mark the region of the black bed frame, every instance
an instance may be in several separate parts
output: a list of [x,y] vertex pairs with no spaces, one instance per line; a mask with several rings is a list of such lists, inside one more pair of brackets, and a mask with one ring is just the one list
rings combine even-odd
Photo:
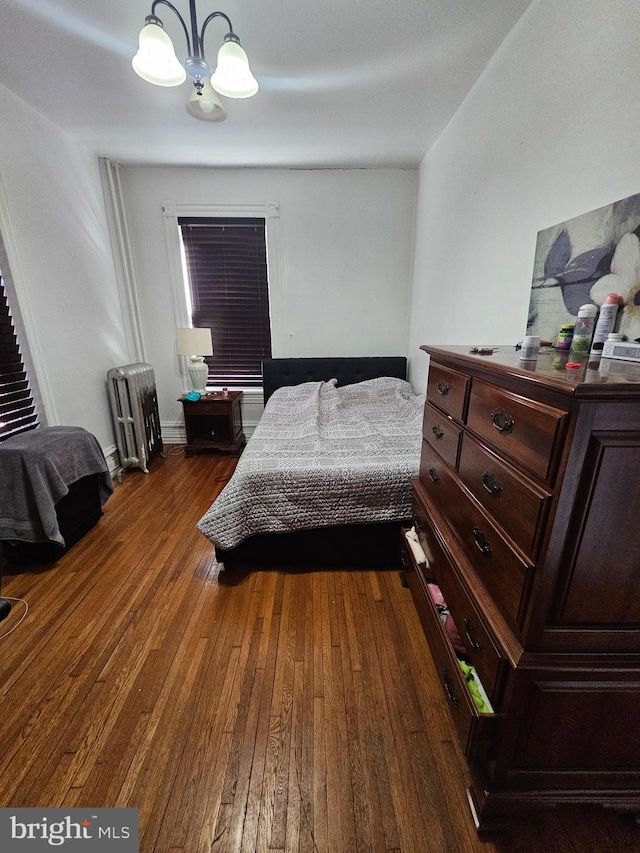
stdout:
[[[252,536],[234,548],[226,550],[216,548],[216,559],[228,566],[360,567],[396,567],[399,563],[399,536],[400,522],[346,525]],[[335,377],[341,386],[384,376],[406,379],[407,359],[399,356],[377,357],[301,358],[276,358],[262,360],[264,404],[278,388],[313,381],[327,381]]]

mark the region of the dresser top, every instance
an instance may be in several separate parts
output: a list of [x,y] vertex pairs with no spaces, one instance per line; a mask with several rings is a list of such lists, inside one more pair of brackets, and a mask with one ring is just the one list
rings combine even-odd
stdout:
[[[541,351],[536,361],[523,361],[513,344],[483,346],[482,349],[495,349],[492,355],[483,355],[469,352],[474,346],[439,346],[423,345],[421,349],[435,358],[460,370],[468,370],[477,376],[486,373],[501,374],[554,389],[571,396],[627,396],[640,398],[640,363],[631,362],[558,352],[551,348]],[[566,363],[580,363],[579,369],[566,368]]]

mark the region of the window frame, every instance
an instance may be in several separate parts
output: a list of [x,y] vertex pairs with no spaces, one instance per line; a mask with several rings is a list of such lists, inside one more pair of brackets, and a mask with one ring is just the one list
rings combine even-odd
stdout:
[[3,354],[0,358],[0,444],[7,439],[38,428],[39,424],[39,410],[33,395],[16,327],[15,316],[10,303],[8,289],[6,285],[7,271],[5,266],[0,265],[0,334],[4,340],[6,334],[7,344],[1,344],[2,350],[7,349],[7,357]]
[[19,343],[21,355],[38,416],[38,424],[42,427],[60,423],[55,398],[50,386],[46,369],[46,360],[41,349],[22,264],[4,185],[0,177],[0,265],[3,269],[4,288],[9,302],[14,329]]
[[[220,218],[263,218],[265,222],[265,232],[270,313],[272,357],[284,356],[284,326],[280,260],[279,203],[274,201],[249,204],[199,204],[179,203],[173,200],[163,200],[162,207],[176,329],[182,327],[189,327],[191,323],[187,293],[188,284],[184,279],[181,249],[179,218],[185,217]],[[182,363],[181,374],[186,375],[186,357],[178,356],[174,346],[176,364]],[[237,390],[256,391],[261,386],[250,386],[234,385]]]

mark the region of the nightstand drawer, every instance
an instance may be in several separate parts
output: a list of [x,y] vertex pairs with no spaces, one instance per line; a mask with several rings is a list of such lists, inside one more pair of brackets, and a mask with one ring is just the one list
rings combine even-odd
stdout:
[[464,434],[457,468],[460,478],[484,507],[490,512],[513,540],[529,554],[535,555],[551,498],[550,494],[526,478],[472,438],[469,434]]
[[480,380],[474,379],[471,391],[467,421],[469,427],[483,437],[501,453],[506,454],[513,459],[516,466],[523,467],[545,480],[552,482],[555,474],[558,452],[568,416],[566,412],[486,384]]
[[439,410],[427,403],[424,408],[423,429],[423,438],[433,446],[438,452],[452,467],[456,467],[462,429]]
[[232,409],[233,405],[233,401],[218,400],[215,402],[206,400],[206,398],[202,398],[198,402],[183,401],[183,405],[185,414],[201,416],[208,415],[213,415],[228,416]]
[[462,421],[464,417],[466,400],[470,381],[469,377],[457,371],[435,363],[430,363],[427,388],[427,399],[457,419]]

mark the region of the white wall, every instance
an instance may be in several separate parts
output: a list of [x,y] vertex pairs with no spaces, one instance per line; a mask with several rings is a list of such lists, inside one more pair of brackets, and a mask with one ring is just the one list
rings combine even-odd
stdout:
[[424,388],[427,360],[419,350],[420,344],[515,344],[525,332],[537,231],[640,191],[640,17],[637,5],[626,0],[536,0],[511,32],[435,146],[425,158],[420,168],[415,265],[409,340],[412,383]]
[[4,234],[10,264],[44,402],[48,425],[79,425],[94,433],[106,451],[115,444],[106,389],[106,370],[128,360],[97,159],[0,84],[0,172],[11,235]]
[[148,360],[154,365],[163,429],[168,433],[182,419],[177,399],[187,386],[175,348],[176,324],[169,274],[161,202],[169,199],[181,204],[244,204],[279,201],[280,266],[282,283],[283,337],[274,341],[274,356],[406,355],[417,172],[410,170],[232,170],[123,167],[121,175]]

